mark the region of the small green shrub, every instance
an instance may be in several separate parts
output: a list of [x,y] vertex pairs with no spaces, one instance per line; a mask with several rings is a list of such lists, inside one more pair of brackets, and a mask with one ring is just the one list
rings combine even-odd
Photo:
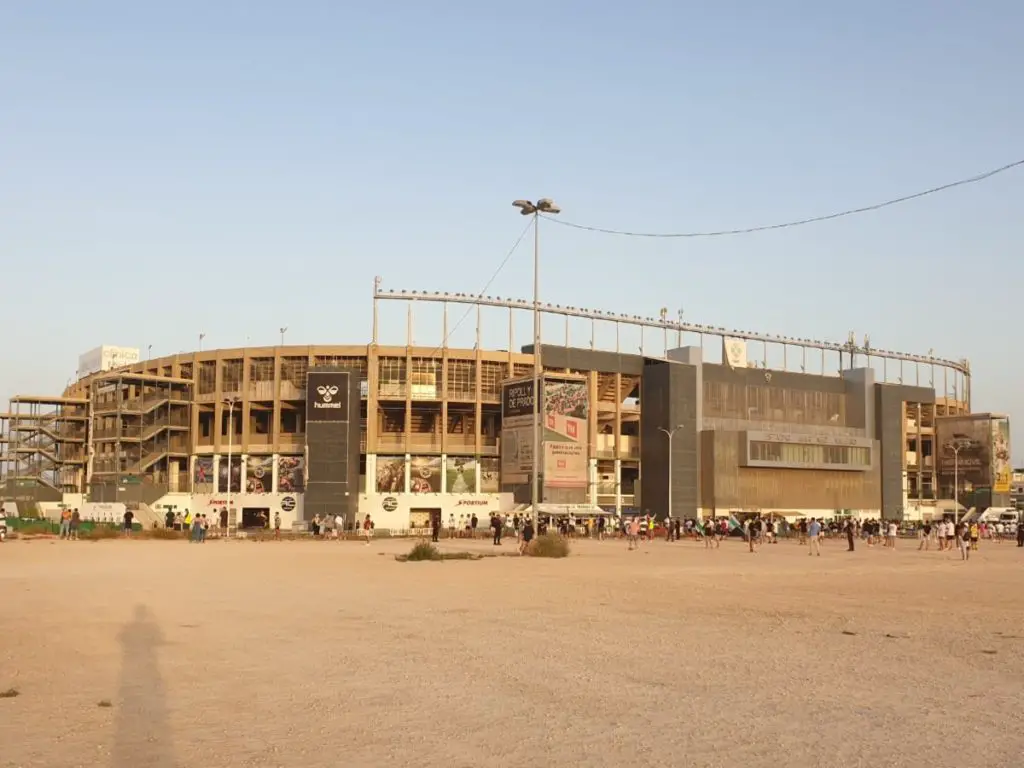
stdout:
[[160,540],[171,540],[180,541],[186,538],[183,532],[165,528],[153,528],[155,529],[144,530],[141,535],[141,538]]
[[55,527],[47,522],[31,522],[33,523],[21,524],[12,526],[17,533],[22,536],[27,536],[50,535],[56,533]]
[[570,545],[567,539],[557,534],[551,533],[546,533],[534,539],[527,550],[527,554],[534,557],[555,558],[566,558],[570,553]]
[[118,538],[121,534],[120,530],[115,526],[107,524],[96,524],[90,529],[82,529],[79,533],[80,538],[94,541],[112,539]]
[[414,545],[406,557],[406,561],[435,561],[443,559],[441,552],[431,543],[426,541],[421,541]]

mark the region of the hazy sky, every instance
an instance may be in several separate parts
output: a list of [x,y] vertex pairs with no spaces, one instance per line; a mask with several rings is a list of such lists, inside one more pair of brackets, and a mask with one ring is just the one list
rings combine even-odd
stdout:
[[[679,231],[743,227],[831,212],[909,193],[1024,158],[1020,76],[1024,69],[1024,4],[1017,2],[647,2],[566,1],[536,6],[474,2],[88,2],[11,2],[0,5],[0,345],[0,394],[59,391],[76,369],[77,354],[102,343],[152,347],[154,355],[194,349],[203,330],[207,348],[275,343],[284,324],[289,343],[365,343],[370,335],[372,278],[379,273],[387,286],[472,293],[482,288],[524,226],[509,204],[516,197],[553,196],[571,221],[632,230]],[[699,240],[635,240],[584,233],[549,224],[543,230],[543,300],[646,315],[682,307],[693,322],[842,341],[852,329],[876,346],[972,360],[974,409],[1004,411],[1024,422],[1018,291],[1024,282],[1023,168],[979,184],[867,215],[764,234]],[[527,298],[531,290],[530,248],[522,247],[489,292]],[[406,316],[395,310],[382,315],[384,337],[401,341]],[[437,316],[417,327],[417,343],[440,342]],[[484,344],[505,346],[503,320],[494,318]],[[450,342],[472,345],[471,321]],[[1024,436],[1013,452],[1024,460]]]

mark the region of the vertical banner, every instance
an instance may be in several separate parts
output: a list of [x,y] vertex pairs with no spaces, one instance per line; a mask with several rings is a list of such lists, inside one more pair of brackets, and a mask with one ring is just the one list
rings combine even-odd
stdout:
[[[476,472],[477,462],[475,458],[458,456],[448,456],[446,462],[446,489],[449,494],[476,493]],[[495,482],[495,490],[490,492],[497,492],[497,486]]]
[[297,493],[304,491],[304,461],[302,457],[296,456],[280,456],[278,460],[278,489],[280,493]]
[[1011,467],[1010,430],[1008,418],[998,417],[991,420],[992,441],[993,493],[1010,493],[1012,472]]
[[213,493],[214,489],[214,481],[213,456],[197,456],[195,459],[193,475],[193,493]]
[[587,489],[588,399],[587,382],[578,380],[559,380],[546,377],[543,384],[543,454],[544,458],[543,473],[545,490],[553,488]]
[[508,484],[521,484],[529,482],[534,463],[533,456],[534,392],[534,382],[531,378],[504,382],[502,393],[501,471],[502,482]]
[[241,493],[241,479],[242,469],[241,456],[233,454],[230,458],[230,472],[228,464],[228,458],[227,454],[220,456],[218,478],[218,491],[221,493],[226,492],[228,488],[228,479],[230,475],[230,493]]
[[247,493],[260,494],[272,492],[273,472],[273,456],[250,456],[247,461],[246,482]]
[[410,470],[410,493],[441,493],[441,459],[439,455],[431,457],[412,457]]
[[405,492],[405,458],[400,456],[377,456],[377,463],[376,492],[389,494]]
[[480,470],[480,482],[479,493],[498,493],[500,489],[501,465],[501,460],[497,458],[486,457],[479,460]]
[[741,369],[747,367],[747,352],[746,341],[742,339],[731,337],[723,337],[722,342],[722,361],[732,369]]

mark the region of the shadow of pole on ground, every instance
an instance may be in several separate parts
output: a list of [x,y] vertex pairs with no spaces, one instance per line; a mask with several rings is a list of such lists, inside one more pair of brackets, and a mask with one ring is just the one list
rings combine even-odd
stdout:
[[174,758],[165,690],[157,660],[157,650],[163,643],[163,637],[159,626],[147,606],[137,605],[131,622],[122,629],[119,635],[122,653],[122,666],[119,696],[115,704],[117,711],[115,741],[112,756],[112,768],[174,768]]

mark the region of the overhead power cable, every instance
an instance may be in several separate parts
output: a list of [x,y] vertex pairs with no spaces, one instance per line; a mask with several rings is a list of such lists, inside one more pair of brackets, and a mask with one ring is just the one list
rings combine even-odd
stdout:
[[[483,298],[489,289],[512,257],[527,234],[536,223],[534,216],[530,216],[529,221],[481,290],[476,294],[478,298]],[[466,310],[455,324],[448,332],[439,346],[434,349],[430,356],[432,358],[446,345],[451,337],[473,310],[474,305],[469,305]]]
[[994,169],[966,178],[961,179],[915,193],[873,204],[823,215],[774,224],[716,231],[663,233],[620,230],[585,225],[565,220],[559,217],[545,216],[547,220],[557,224],[575,229],[617,236],[644,238],[704,238],[730,236],[796,227],[874,211],[928,196],[955,188],[980,182],[1024,165],[1024,158]]

